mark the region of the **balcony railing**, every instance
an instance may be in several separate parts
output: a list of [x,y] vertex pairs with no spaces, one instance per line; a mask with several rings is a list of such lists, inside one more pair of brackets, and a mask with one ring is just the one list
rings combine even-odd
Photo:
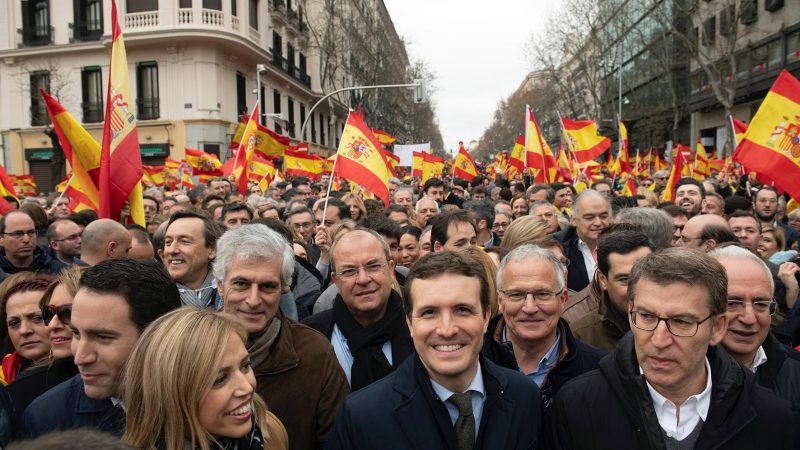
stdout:
[[185,8],[179,8],[174,15],[160,16],[158,11],[151,11],[139,13],[124,14],[125,32],[164,31],[171,29],[183,29],[190,28],[224,30],[248,39],[262,46],[262,31],[248,26],[247,21],[240,18],[215,9]]
[[157,27],[159,24],[159,15],[158,11],[148,11],[150,12],[130,13],[125,15],[125,31],[146,28]]
[[85,123],[95,123],[104,121],[103,112],[103,102],[82,102],[81,107],[82,105],[83,121]]
[[286,58],[282,57],[280,53],[276,52],[275,49],[271,49],[273,53],[271,63],[283,72],[287,74],[301,84],[309,88],[310,88],[311,84],[310,76],[308,74],[301,72],[300,68],[294,65]]
[[101,20],[93,20],[95,21],[83,22],[78,22],[70,23],[69,25],[71,32],[70,42],[78,42],[95,41],[100,39],[103,33],[103,24]]
[[193,24],[193,10],[190,8],[183,9],[178,9],[178,24],[182,25]]
[[151,97],[149,98],[141,98],[137,99],[138,115],[138,120],[154,120],[159,118],[159,98],[155,97]]
[[52,44],[54,32],[54,27],[50,26],[37,26],[33,27],[26,27],[17,30],[21,37],[21,46],[43,46]]

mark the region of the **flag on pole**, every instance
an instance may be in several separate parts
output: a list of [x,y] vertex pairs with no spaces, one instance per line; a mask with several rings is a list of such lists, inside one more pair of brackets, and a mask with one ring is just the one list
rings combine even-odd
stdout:
[[692,170],[692,177],[702,181],[711,175],[710,158],[703,145],[699,139],[698,139],[694,162]]
[[546,156],[545,148],[546,142],[543,138],[537,122],[529,105],[526,105],[525,132],[525,145],[526,165],[527,167],[539,170],[543,177],[548,164],[545,160]]
[[603,136],[598,136],[597,132],[598,128],[596,122],[592,120],[574,121],[562,116],[561,118],[564,130],[567,140],[575,158],[579,162],[585,162],[593,159],[603,154],[611,146],[611,139]]
[[734,143],[733,148],[735,149],[742,140],[748,128],[747,124],[731,117],[732,125],[734,132]]
[[284,154],[284,162],[285,172],[287,175],[304,176],[316,181],[324,173],[327,166],[326,160],[316,155],[307,152],[294,150],[287,148]]
[[166,184],[167,178],[169,175],[169,169],[165,166],[149,166],[145,165],[143,168],[143,183],[147,186],[163,187]]
[[237,152],[237,158],[242,164],[242,171],[238,179],[238,190],[244,196],[248,195],[248,181],[250,177],[250,164],[255,154],[257,122],[259,111],[258,105],[256,105],[244,129],[241,139],[239,148]]
[[112,22],[112,44],[105,118],[100,160],[100,172],[98,190],[100,203],[99,217],[104,218],[118,218],[125,202],[128,201],[131,217],[135,223],[145,226],[141,182],[143,172],[133,105],[128,75],[128,67],[123,36],[118,21],[116,2],[112,0],[111,18]]
[[337,153],[337,159],[335,163],[335,175],[353,182],[382,200],[388,208],[390,197],[388,182],[390,175],[386,162],[380,152],[380,143],[367,126],[360,114],[352,111],[348,116],[342,135]]
[[12,205],[3,197],[8,196],[16,198],[18,197],[13,182],[3,166],[0,164],[0,215],[4,215],[16,208]]
[[387,146],[392,145],[397,139],[386,132],[376,128],[372,129],[373,134],[378,140],[382,145]]
[[573,165],[573,161],[567,157],[567,153],[562,147],[559,148],[559,153],[557,161],[557,167],[559,176],[561,181],[569,183],[574,183],[575,179],[573,175],[574,169]]
[[787,192],[795,199],[800,198],[800,82],[784,69],[778,77],[753,118],[734,153],[734,160],[746,166],[748,170],[757,172],[773,180],[777,186]]
[[477,168],[471,156],[464,147],[463,142],[459,142],[459,151],[453,164],[452,176],[462,178],[470,182],[478,173]]
[[387,167],[389,170],[392,177],[397,177],[396,169],[400,162],[400,157],[389,151],[378,148],[387,163]]
[[9,175],[10,178],[17,192],[24,196],[37,196],[37,188],[35,180],[32,175]]
[[667,183],[662,194],[661,202],[674,202],[676,185],[678,181],[682,176],[684,166],[688,165],[685,160],[687,155],[682,145],[678,144],[676,153]]
[[[288,137],[282,136],[264,126],[256,123],[255,138],[255,145],[254,150],[256,155],[268,159],[276,159],[283,155],[284,150],[290,145],[290,141]],[[248,116],[244,115],[235,132],[230,146],[231,150],[237,150],[240,146],[246,126],[249,120]]]
[[507,179],[512,179],[516,176],[524,173],[526,160],[525,147],[525,138],[523,135],[519,135],[509,155],[505,175]]

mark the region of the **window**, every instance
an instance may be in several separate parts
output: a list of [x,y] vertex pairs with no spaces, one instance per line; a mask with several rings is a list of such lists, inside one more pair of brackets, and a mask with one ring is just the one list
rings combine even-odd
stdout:
[[238,0],[231,0],[231,14],[233,17],[237,17],[238,16],[237,5]]
[[30,74],[31,113],[31,126],[48,125],[50,121],[43,98],[39,90],[40,88],[50,94],[50,75],[48,71],[37,71]]
[[[281,96],[279,91],[273,89],[273,109],[275,114],[281,114]],[[278,134],[282,134],[282,128],[276,121],[275,126],[275,130]]]
[[740,19],[742,24],[747,25],[751,24],[757,21],[758,17],[758,0],[741,0],[740,7]]
[[326,127],[324,117],[322,113],[320,111],[319,115],[320,135],[320,144],[324,146],[325,144],[325,131]]
[[159,100],[158,77],[158,69],[156,61],[150,61],[146,62],[142,62],[137,65],[137,101],[138,119],[143,120],[153,120],[159,118]]
[[73,40],[78,41],[82,41],[99,40],[103,32],[103,12],[101,0],[76,0],[74,4],[74,14],[75,20],[73,24]]
[[236,82],[237,104],[237,116],[248,113],[246,94],[246,79],[243,73],[236,71]]
[[716,17],[712,16],[703,22],[702,39],[703,45],[708,46],[713,45],[715,41],[716,31]]
[[287,58],[288,62],[287,67],[289,75],[293,76],[295,71],[295,67],[294,63],[295,59],[295,50],[292,44],[287,42]]
[[296,125],[294,121],[294,102],[292,98],[288,96],[287,100],[288,106],[287,104],[288,122],[287,126],[288,128],[288,135],[293,138],[295,137],[295,131]]
[[137,0],[135,1],[127,1],[126,4],[128,13],[133,13],[153,11],[158,11],[158,0]]
[[313,115],[312,116],[310,121],[311,129],[311,142],[313,143],[317,143],[316,122],[316,121]]
[[[203,0],[203,8],[206,9],[210,9],[220,11],[222,11],[222,0]],[[232,3],[235,3],[235,0],[232,0]]]
[[192,0],[179,0],[179,8],[192,8]]
[[52,33],[49,18],[49,4],[48,0],[22,0],[21,6],[23,22],[22,35],[22,41],[24,45],[35,46],[51,44]]
[[791,63],[796,62],[800,59],[800,31],[796,31],[787,37],[787,64]]
[[82,87],[82,110],[84,123],[102,122],[104,119],[103,115],[102,82],[101,68],[97,66],[83,68],[81,73]]
[[280,61],[282,54],[282,37],[277,32],[273,31],[272,38],[273,43],[271,51],[272,51],[274,60]]
[[735,32],[735,27],[737,26],[736,19],[736,12],[735,5],[730,5],[723,8],[720,13],[720,27],[719,34],[722,36],[730,36],[731,32]]
[[[306,117],[306,109],[305,105],[301,103],[300,106],[300,122],[301,128],[304,123],[305,123]],[[303,133],[305,134],[299,138],[303,141],[306,141],[307,139],[306,137],[307,133]]]
[[249,0],[249,23],[250,27],[257,30],[258,28],[258,22],[259,0]]
[[299,53],[298,64],[299,72],[304,75],[308,73],[306,71],[307,69],[306,56],[301,52]]

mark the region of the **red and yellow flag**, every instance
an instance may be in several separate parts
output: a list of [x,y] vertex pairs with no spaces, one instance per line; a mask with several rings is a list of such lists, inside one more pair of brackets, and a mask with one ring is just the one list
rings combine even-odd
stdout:
[[559,152],[557,160],[558,175],[559,181],[574,183],[574,165],[573,160],[567,157],[567,154],[563,147],[564,146],[559,147]]
[[682,176],[684,166],[688,166],[687,158],[690,153],[685,151],[683,146],[678,143],[676,150],[672,168],[666,185],[662,195],[661,202],[674,202],[676,185],[678,181]]
[[223,174],[221,169],[222,165],[217,156],[213,154],[208,153],[195,149],[185,148],[185,161],[192,167],[194,176],[198,176],[202,180],[222,176]]
[[126,200],[129,204],[131,217],[134,223],[145,226],[142,198],[142,186],[140,182],[143,174],[142,164],[139,146],[133,98],[130,89],[127,60],[123,36],[119,25],[115,0],[112,0],[112,44],[105,119],[100,157],[100,169],[98,189],[100,203],[99,217],[104,218],[118,218]]
[[459,151],[454,161],[452,175],[455,177],[459,177],[469,181],[478,175],[477,167],[474,162],[471,156],[464,147],[463,142],[459,142]]
[[248,195],[248,185],[250,165],[255,153],[256,143],[257,118],[259,113],[258,105],[256,105],[249,119],[244,128],[241,138],[239,148],[237,152],[237,160],[242,163],[242,171],[238,179],[238,190],[244,196]]
[[272,162],[254,155],[250,162],[249,173],[248,171],[249,180],[257,183],[262,193],[264,193],[275,177],[276,171],[275,165]]
[[382,145],[387,146],[392,145],[397,139],[386,132],[376,128],[372,129],[373,134],[378,140]]
[[530,168],[539,170],[542,175],[547,168],[548,164],[546,160],[546,154],[545,147],[547,144],[542,136],[541,131],[529,105],[526,105],[525,132],[525,144],[526,166]]
[[746,166],[748,170],[756,172],[772,179],[778,187],[789,193],[795,199],[800,198],[800,82],[784,69],[776,80],[748,127],[734,154],[734,160]]
[[508,179],[512,179],[518,175],[524,174],[526,159],[525,148],[525,138],[523,135],[519,135],[509,155],[505,173],[505,177]]
[[326,160],[316,155],[307,152],[294,150],[287,148],[284,154],[284,164],[286,175],[305,176],[312,180],[316,180],[325,172],[327,165]]
[[387,168],[389,169],[391,176],[396,177],[397,175],[396,168],[400,162],[400,157],[387,150],[379,149],[379,150],[387,163]]
[[698,180],[703,180],[711,175],[710,158],[700,140],[698,139],[694,162],[692,170],[692,177]]
[[593,159],[603,154],[611,146],[611,139],[603,136],[598,136],[597,131],[598,128],[596,122],[592,120],[574,121],[561,116],[561,118],[568,145],[573,153],[575,159],[579,162],[585,162]]
[[386,161],[379,151],[380,143],[367,126],[360,114],[356,112],[351,112],[345,125],[337,152],[337,159],[335,165],[335,175],[351,181],[384,201],[387,207],[390,202],[390,196],[388,182],[390,175]]
[[[255,145],[254,150],[256,155],[268,159],[275,159],[281,157],[284,151],[290,144],[289,138],[280,135],[264,126],[261,125],[256,122],[255,139]],[[230,146],[233,151],[239,148],[249,117],[244,115],[236,130]]]
[[151,166],[143,165],[143,177],[142,181],[146,186],[151,187],[149,186],[163,187],[166,183],[167,178],[169,174],[169,169],[165,166]]
[[731,117],[732,124],[734,132],[734,150],[742,140],[748,128],[747,124]]
[[10,196],[18,198],[18,194],[17,193],[13,182],[11,178],[2,165],[0,165],[0,197],[5,196]]
[[444,159],[427,152],[413,152],[413,157],[412,176],[420,178],[422,183],[433,177],[441,176],[444,165]]
[[619,151],[615,162],[610,171],[612,176],[617,177],[621,176],[624,174],[630,174],[633,172],[628,149],[628,139],[626,127],[622,121],[618,121],[619,131]]
[[35,180],[32,175],[9,175],[10,178],[17,192],[24,196],[37,196],[37,188]]
[[97,185],[99,178],[99,171],[101,147],[97,142],[67,110],[53,98],[44,91],[40,90],[50,117],[68,162],[72,170],[71,180],[68,187],[64,182],[64,188],[60,191],[70,198],[69,209],[76,212],[86,209],[99,210],[99,196]]

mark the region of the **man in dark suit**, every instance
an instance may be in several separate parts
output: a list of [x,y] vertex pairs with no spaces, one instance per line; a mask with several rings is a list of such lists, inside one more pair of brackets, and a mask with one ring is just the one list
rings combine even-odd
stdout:
[[414,265],[407,278],[404,288],[404,303],[407,321],[417,354],[407,360],[392,374],[353,394],[345,400],[327,444],[328,449],[447,449],[458,450],[535,448],[541,429],[542,407],[538,388],[534,382],[519,372],[500,367],[480,356],[484,334],[489,324],[488,294],[490,289],[485,273],[478,264],[464,255],[448,252],[437,252],[425,256]]

